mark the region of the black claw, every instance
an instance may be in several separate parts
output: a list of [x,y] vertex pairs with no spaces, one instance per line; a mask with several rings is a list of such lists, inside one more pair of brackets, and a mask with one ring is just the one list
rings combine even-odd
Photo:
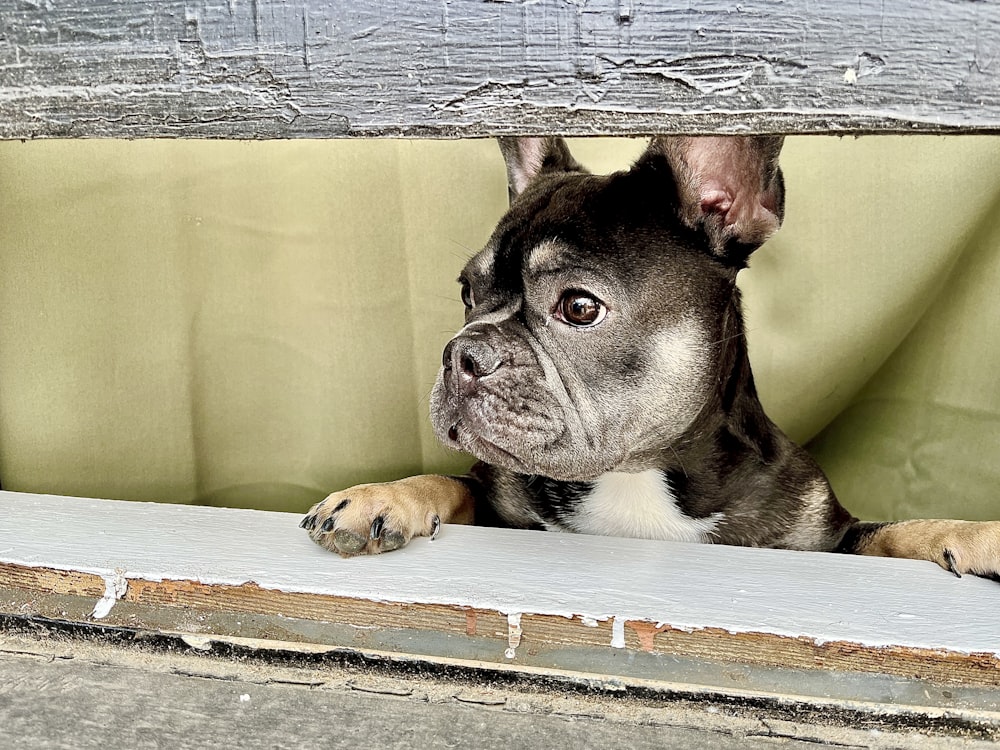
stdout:
[[348,498],[343,500],[333,509],[332,514],[336,514],[343,510],[350,504],[351,500]]
[[327,532],[331,531],[334,527],[335,523],[335,518],[332,516],[325,520],[321,527],[321,532]]
[[385,520],[384,516],[378,515],[373,521],[370,528],[370,537],[373,541],[379,539],[383,531]]
[[441,520],[439,515],[435,515],[432,520],[432,528],[430,538],[432,540],[436,539],[441,527]]
[[956,577],[961,578],[962,576],[961,572],[957,568],[955,558],[951,550],[947,548],[943,550],[943,556],[948,565],[948,568]]
[[314,524],[316,518],[312,515],[306,515],[299,524],[299,528],[311,528],[310,524]]

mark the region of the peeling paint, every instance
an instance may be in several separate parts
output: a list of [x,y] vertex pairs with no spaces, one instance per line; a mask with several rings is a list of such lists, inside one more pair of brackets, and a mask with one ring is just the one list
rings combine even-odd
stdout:
[[516,655],[516,649],[520,644],[522,635],[521,620],[521,613],[507,614],[508,626],[508,647],[505,652],[506,659],[514,659]]
[[[376,136],[477,137],[517,131],[574,135],[643,135],[653,132],[813,132],[886,130],[899,132],[1000,131],[1000,79],[995,74],[994,40],[1000,32],[1000,4],[979,2],[971,19],[967,3],[933,0],[912,8],[903,24],[887,19],[883,0],[861,0],[846,14],[835,4],[745,2],[740,9],[720,0],[665,5],[628,0],[540,0],[462,4],[461,13],[447,3],[287,3],[276,0],[228,0],[213,4],[172,0],[132,3],[9,3],[3,41],[4,97],[0,102],[0,138],[180,136],[242,138]],[[852,87],[890,67],[894,69],[860,98]]]
[[[140,602],[147,591],[170,601],[198,601],[211,593],[207,587],[240,587],[239,596],[257,596],[263,591],[339,597],[389,605],[402,612],[410,604],[444,606],[456,616],[457,633],[478,624],[478,615],[507,617],[506,640],[498,650],[519,648],[523,616],[572,618],[576,628],[602,628],[583,635],[622,648],[627,625],[637,632],[649,624],[675,632],[711,632],[781,637],[812,644],[843,643],[856,647],[926,649],[954,654],[1000,654],[1000,636],[991,613],[968,604],[993,594],[990,580],[942,576],[937,566],[907,560],[698,545],[672,545],[644,540],[550,534],[458,526],[448,528],[447,539],[434,543],[419,538],[396,554],[344,561],[300,540],[297,517],[256,511],[65,498],[0,491],[0,509],[7,523],[0,525],[0,563],[21,567],[78,572],[99,577],[89,590],[108,612],[121,594]],[[60,527],[60,535],[24,532],[41,516]],[[259,543],[249,546],[226,534],[236,524]],[[564,572],[538,577],[537,570],[549,566]],[[664,575],[662,561],[669,551],[670,571]]]
[[763,79],[772,82],[780,82],[791,71],[800,70],[805,66],[792,60],[770,59],[760,56],[737,54],[718,55],[694,55],[672,58],[650,58],[602,56],[603,60],[612,64],[619,70],[636,75],[655,76],[682,84],[701,94],[716,94],[734,91],[741,87],[759,73]]
[[621,649],[625,648],[625,618],[619,616],[615,616],[612,627],[612,632],[611,647]]
[[188,646],[197,651],[207,651],[211,650],[213,641],[208,637],[191,634],[181,634],[181,640]]
[[882,72],[886,65],[884,58],[879,55],[866,52],[862,52],[855,59],[852,65],[846,69],[843,75],[844,82],[850,85],[854,85],[862,78],[868,76],[876,75]]
[[123,569],[115,569],[114,574],[107,576],[103,576],[105,584],[105,593],[96,603],[91,613],[91,617],[95,619],[102,619],[110,613],[115,603],[127,594],[128,583]]
[[618,25],[630,25],[633,21],[633,13],[632,0],[618,0],[617,21]]
[[352,42],[366,39],[376,34],[381,30],[380,26],[374,25],[354,33],[351,37]]

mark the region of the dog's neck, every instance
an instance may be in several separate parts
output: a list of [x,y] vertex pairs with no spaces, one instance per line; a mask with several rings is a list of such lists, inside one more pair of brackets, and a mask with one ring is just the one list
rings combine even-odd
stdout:
[[751,367],[739,293],[737,289],[724,312],[718,364],[718,385],[714,395],[690,427],[671,449],[678,451],[685,451],[702,443],[707,436],[713,436],[721,429],[726,429],[765,461],[769,461],[776,448],[775,440],[781,433],[765,413],[758,396]]

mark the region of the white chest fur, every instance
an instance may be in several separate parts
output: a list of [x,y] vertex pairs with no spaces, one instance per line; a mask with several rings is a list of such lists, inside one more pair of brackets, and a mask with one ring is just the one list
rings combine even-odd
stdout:
[[581,500],[571,521],[565,523],[570,529],[579,533],[688,542],[708,542],[712,531],[720,519],[718,515],[698,520],[687,516],[679,509],[665,476],[656,469],[637,473],[609,472],[595,480],[593,492]]

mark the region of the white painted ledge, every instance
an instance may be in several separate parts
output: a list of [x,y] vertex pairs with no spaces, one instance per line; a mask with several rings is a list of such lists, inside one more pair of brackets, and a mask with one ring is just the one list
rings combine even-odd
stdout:
[[344,560],[315,546],[297,526],[299,515],[256,511],[99,500],[0,492],[0,565],[97,574],[107,581],[107,608],[124,581],[188,581],[227,586],[254,584],[260,589],[371,601],[426,604],[494,611],[506,615],[547,615],[580,621],[614,621],[610,646],[619,646],[625,621],[638,621],[685,630],[709,629],[807,639],[818,645],[830,642],[992,656],[1000,655],[1000,584],[968,576],[958,579],[933,564],[912,561],[452,526],[446,527],[436,541],[417,539],[406,549],[375,557]]

